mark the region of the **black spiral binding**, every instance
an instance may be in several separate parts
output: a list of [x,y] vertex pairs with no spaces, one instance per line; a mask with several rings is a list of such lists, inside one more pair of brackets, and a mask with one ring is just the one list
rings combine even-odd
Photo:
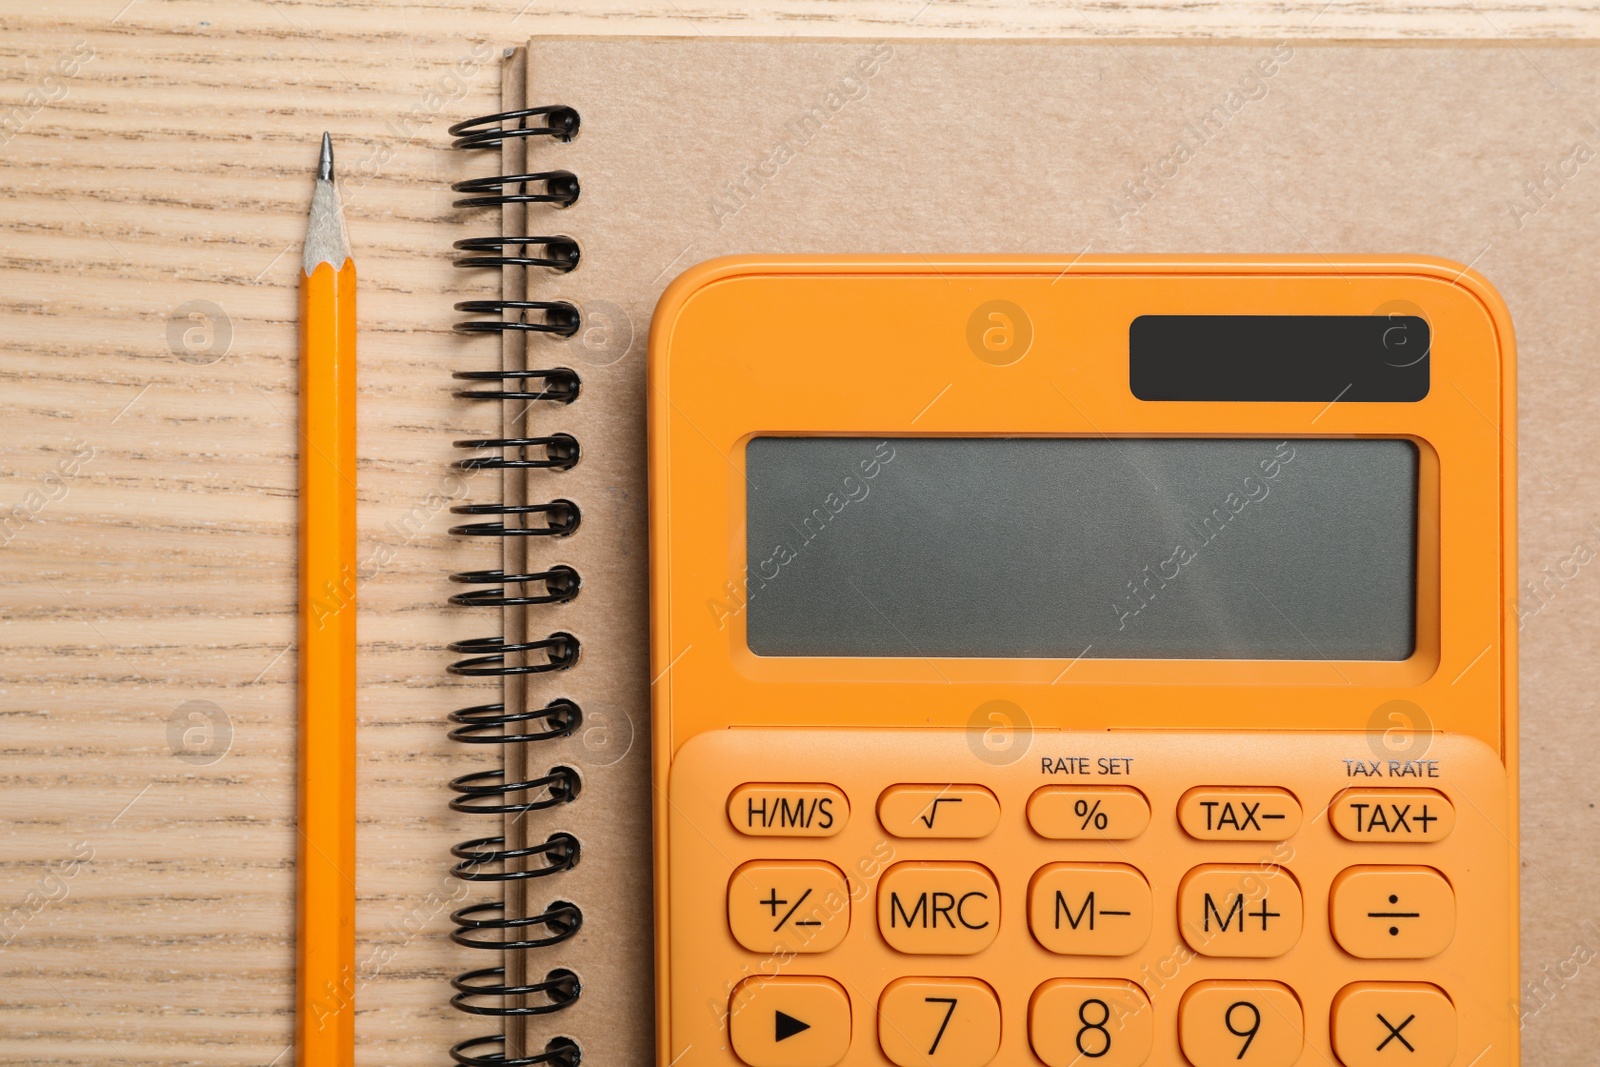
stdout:
[[[578,1001],[582,987],[574,971],[555,966],[542,981],[508,984],[504,954],[547,948],[574,936],[584,923],[578,906],[558,899],[533,916],[509,916],[502,900],[476,903],[453,912],[453,940],[461,946],[502,953],[502,966],[470,970],[454,979],[453,1006],[472,1015],[504,1018],[556,1013]],[[544,774],[509,782],[503,768],[467,774],[450,781],[453,810],[501,818],[568,804],[578,796],[580,781],[574,769],[557,765]],[[566,832],[554,832],[541,844],[511,849],[503,832],[456,845],[453,875],[470,883],[520,881],[558,876],[578,863],[580,841]],[[471,745],[529,745],[573,734],[583,721],[580,707],[571,699],[557,698],[538,708],[508,708],[504,702],[474,706],[450,714],[452,740]],[[469,639],[448,646],[465,657],[449,666],[450,673],[472,677],[544,674],[569,669],[579,656],[579,641],[559,630],[539,639],[511,642],[500,636]],[[475,587],[449,598],[454,605],[500,610],[566,603],[578,595],[582,578],[572,566],[556,565],[511,575],[500,569],[454,573],[451,581]],[[492,517],[452,527],[451,533],[469,537],[562,537],[577,529],[581,513],[574,502],[561,497],[537,504],[476,503],[453,506],[455,514]],[[456,441],[454,446],[474,453],[452,464],[462,472],[517,469],[569,470],[580,460],[579,442],[568,434],[531,437],[483,437]],[[476,237],[455,242],[457,267],[468,268],[525,267],[565,273],[578,264],[579,244],[565,235]],[[523,405],[569,403],[578,396],[580,377],[568,368],[456,372],[453,377],[470,385],[454,392],[457,397]],[[463,334],[526,332],[570,337],[579,327],[579,310],[567,301],[501,300],[457,302],[455,310],[488,317],[457,322],[453,329]],[[569,107],[553,106],[512,111],[470,120],[449,128],[455,149],[496,149],[513,138],[547,137],[562,143],[576,135],[580,116]],[[580,195],[578,177],[564,170],[479,178],[454,184],[460,208],[498,208],[506,204],[569,206]],[[508,1055],[503,1033],[465,1040],[450,1050],[454,1062],[472,1067],[578,1067],[582,1050],[571,1038],[555,1037],[537,1054]]]

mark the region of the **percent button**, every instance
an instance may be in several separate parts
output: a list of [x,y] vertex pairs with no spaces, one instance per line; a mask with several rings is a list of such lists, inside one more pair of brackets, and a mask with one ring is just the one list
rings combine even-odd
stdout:
[[1026,808],[1030,825],[1040,836],[1054,840],[1124,840],[1137,837],[1144,831],[1150,821],[1150,806],[1143,794],[1130,787],[1093,787],[1047,786],[1034,791]]

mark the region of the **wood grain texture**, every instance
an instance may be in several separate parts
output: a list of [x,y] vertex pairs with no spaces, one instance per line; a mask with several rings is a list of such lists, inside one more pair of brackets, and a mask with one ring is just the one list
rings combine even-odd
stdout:
[[[491,692],[446,676],[446,641],[495,632],[494,620],[444,606],[449,571],[495,565],[495,549],[446,536],[450,501],[494,498],[489,480],[450,478],[451,438],[492,434],[499,412],[449,397],[448,369],[497,364],[496,345],[452,336],[450,302],[494,292],[495,278],[450,269],[447,242],[470,231],[449,205],[448,184],[483,168],[444,147],[447,124],[497,107],[497,47],[539,33],[1140,36],[1147,37],[1583,38],[1600,35],[1600,14],[1586,3],[1239,3],[1169,9],[1162,4],[775,0],[737,17],[710,3],[338,5],[327,0],[250,3],[69,0],[0,14],[0,195],[8,224],[0,235],[0,426],[0,579],[4,589],[0,679],[0,1059],[13,1063],[261,1064],[290,1062],[294,846],[295,282],[318,133],[334,130],[352,238],[362,273],[361,428],[361,597],[359,1063],[437,1064],[449,1042],[490,1029],[447,1008],[447,975],[484,962],[448,943],[446,916],[463,894],[444,874],[449,844],[488,830],[447,810],[445,781],[486,761],[444,740],[443,715]],[[210,758],[184,749],[182,731],[217,719]]]

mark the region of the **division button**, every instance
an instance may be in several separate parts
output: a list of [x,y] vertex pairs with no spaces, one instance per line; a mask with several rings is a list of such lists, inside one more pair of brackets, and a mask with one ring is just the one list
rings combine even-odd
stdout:
[[1304,1046],[1304,1019],[1301,1005],[1291,989],[1279,982],[1246,980],[1219,980],[1199,982],[1184,993],[1179,1012],[1179,1037],[1184,1056],[1195,1067],[1290,1067],[1299,1060]]
[[1029,924],[1034,937],[1045,949],[1059,954],[1113,956],[1130,955],[1142,947],[1149,938],[1153,916],[1152,894],[1148,883],[1137,869],[1121,863],[1055,863],[1039,869],[1029,884]]
[[729,928],[736,940],[749,951],[764,953],[783,951],[803,953],[823,952],[838,946],[849,928],[851,896],[846,878],[839,869],[823,861],[780,861],[756,860],[740,866],[729,880],[727,901]]
[[1179,887],[1179,923],[1184,940],[1199,954],[1215,957],[1271,958],[1283,955],[1298,941],[1303,923],[1303,898],[1295,878],[1280,866],[1260,865],[1207,865],[1195,868],[1183,877]]
[[1001,1031],[1001,1013],[997,998],[989,985],[972,978],[901,978],[889,984],[879,1001],[878,1040],[885,1056],[900,1067],[985,1067],[998,1053]]
[[892,865],[879,879],[877,908],[880,934],[891,947],[903,953],[967,955],[979,952],[991,945],[999,931],[1000,915],[999,889],[992,874],[979,864],[959,862],[903,862]]
[[1200,840],[1263,841],[1284,841],[1298,830],[1302,821],[1302,809],[1295,797],[1286,790],[1273,787],[1197,787],[1186,792],[1179,801],[1178,812],[1180,823],[1190,836]]
[[754,836],[824,837],[836,835],[844,828],[849,816],[849,805],[842,791],[828,784],[779,783],[775,784],[746,784],[735,789],[729,798],[727,810],[730,822],[738,832]]
[[1452,942],[1456,927],[1456,902],[1452,887],[1439,871],[1424,866],[1370,866],[1349,867],[1335,878],[1330,889],[1330,924],[1336,940],[1349,954],[1366,959],[1423,959],[1439,954]]
[[1345,986],[1334,998],[1331,1016],[1332,1044],[1340,1062],[1348,1067],[1384,1067],[1403,1064],[1409,1067],[1447,1067],[1454,1061],[1458,1038],[1456,1013],[1453,1005],[1441,988],[1427,983],[1395,983],[1363,982]]
[[808,976],[749,978],[737,985],[730,1002],[729,1031],[734,1052],[748,1067],[832,1067],[845,1057],[851,1040],[851,1015],[849,999],[842,987],[828,978]]
[[899,838],[929,838],[972,839],[986,837],[999,824],[1000,803],[991,791],[979,785],[945,784],[897,785],[885,790],[878,801],[878,817],[885,831]]
[[1330,821],[1336,831],[1348,840],[1366,843],[1374,842],[1425,843],[1444,839],[1454,827],[1456,814],[1453,804],[1440,792],[1426,789],[1351,788],[1337,794],[1329,807]]
[[1028,821],[1039,836],[1054,840],[1125,840],[1137,837],[1144,831],[1150,821],[1150,806],[1143,794],[1131,787],[1113,787],[1044,786],[1031,795],[1027,808]]
[[1029,1039],[1035,1055],[1049,1067],[1138,1067],[1146,1062],[1152,1049],[1155,1030],[1154,1011],[1142,988],[1129,981],[1105,978],[1066,978],[1047,981],[1035,990],[1029,1005]]

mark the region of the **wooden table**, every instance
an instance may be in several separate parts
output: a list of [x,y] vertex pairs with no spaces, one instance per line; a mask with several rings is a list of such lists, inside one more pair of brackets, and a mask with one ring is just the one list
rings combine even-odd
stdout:
[[[451,439],[484,433],[494,412],[449,398],[449,369],[493,364],[495,345],[452,335],[450,302],[483,293],[485,281],[449,267],[448,243],[460,234],[447,185],[483,167],[446,149],[446,125],[496,108],[498,45],[552,32],[1435,38],[1600,36],[1600,12],[1581,0],[1536,4],[1415,2],[1380,13],[1370,4],[1246,0],[1168,13],[1159,2],[1029,5],[1016,0],[870,0],[850,8],[823,0],[765,0],[750,19],[680,0],[615,0],[556,8],[511,2],[352,7],[324,0],[229,4],[199,0],[52,0],[0,15],[7,78],[0,92],[0,196],[7,208],[3,241],[0,568],[5,590],[0,710],[4,813],[0,850],[0,1060],[31,1063],[280,1064],[290,1062],[294,848],[295,286],[318,133],[332,129],[363,285],[361,375],[361,753],[359,1061],[369,1064],[439,1064],[447,1044],[484,1028],[446,1007],[448,975],[477,963],[444,936],[463,889],[446,876],[448,846],[479,828],[447,811],[445,781],[476,761],[444,738],[443,713],[487,692],[446,675],[446,642],[495,629],[445,602],[448,572],[492,565],[491,549],[446,536],[447,507],[464,489],[447,471]],[[1600,1035],[1591,977],[1579,966],[1550,1012]]]

